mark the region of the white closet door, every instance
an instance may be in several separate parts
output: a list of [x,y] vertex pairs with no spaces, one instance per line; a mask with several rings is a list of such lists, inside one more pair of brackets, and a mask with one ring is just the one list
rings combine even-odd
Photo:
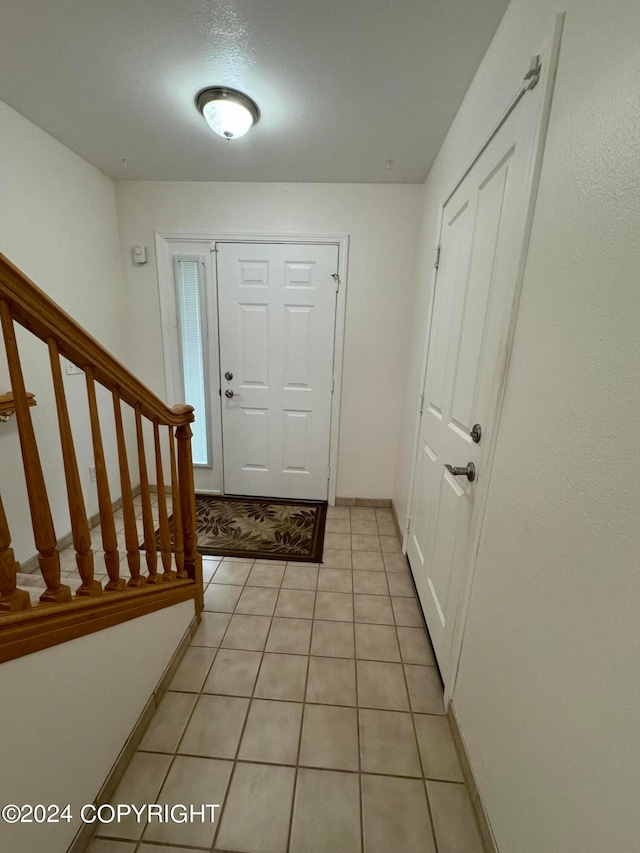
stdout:
[[[408,542],[408,555],[441,671],[446,674],[452,642],[455,618],[468,565],[473,505],[479,480],[485,475],[486,452],[494,425],[500,386],[506,372],[510,323],[524,235],[530,177],[541,86],[524,96],[443,208],[439,266],[436,281]],[[475,479],[447,468],[466,469],[469,464],[475,467]],[[473,425],[480,424],[483,434],[479,444],[472,439]]]

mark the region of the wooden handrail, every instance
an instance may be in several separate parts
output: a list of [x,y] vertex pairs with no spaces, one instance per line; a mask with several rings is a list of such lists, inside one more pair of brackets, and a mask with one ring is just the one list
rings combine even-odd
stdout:
[[129,370],[4,256],[0,252],[0,299],[8,305],[14,320],[45,342],[52,338],[56,341],[60,353],[82,369],[93,367],[95,381],[112,391],[117,389],[122,400],[132,406],[139,406],[142,415],[163,425],[178,427],[194,420],[193,407],[186,405],[169,406],[133,375]]
[[[190,423],[194,420],[194,409],[188,405],[169,407],[0,253],[0,322],[11,382],[10,403],[16,417],[32,525],[40,569],[46,587],[37,606],[32,608],[29,593],[18,588],[17,578],[20,567],[13,554],[9,526],[0,500],[0,662],[192,598],[198,615],[203,608],[202,561],[196,549],[197,541]],[[57,413],[73,545],[76,555],[80,586],[61,576],[60,555],[30,407],[36,402],[26,391],[15,328],[16,322],[47,344]],[[63,355],[84,371],[104,559],[109,579],[105,587],[94,578],[94,551],[81,481],[60,361]],[[108,469],[100,420],[108,415],[99,409],[96,382],[110,391],[113,407],[124,532],[117,534]],[[143,525],[143,535],[139,531],[122,412],[123,402],[133,408]],[[171,535],[160,434],[160,428],[168,430],[173,539]],[[151,427],[156,485],[150,485],[145,444],[144,426]],[[158,554],[151,489],[156,489],[162,576],[157,572]],[[120,566],[124,564],[124,544],[130,579],[121,578]],[[145,552],[148,575],[141,575],[141,549]]]
[[[12,392],[8,392],[0,396],[0,422],[8,420],[15,412],[15,406],[13,394]],[[33,393],[27,392],[28,406],[34,406],[38,404]]]
[[196,589],[192,581],[179,580],[174,583],[128,590],[98,597],[77,598],[65,605],[52,605],[9,613],[2,617],[0,632],[0,663],[56,645],[167,607],[195,597]]

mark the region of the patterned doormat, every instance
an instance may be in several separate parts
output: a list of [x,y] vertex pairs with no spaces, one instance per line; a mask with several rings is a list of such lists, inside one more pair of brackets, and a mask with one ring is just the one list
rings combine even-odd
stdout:
[[243,557],[255,559],[289,560],[320,563],[322,558],[327,506],[326,502],[284,499],[217,496],[196,494],[196,517],[199,552],[205,555]]

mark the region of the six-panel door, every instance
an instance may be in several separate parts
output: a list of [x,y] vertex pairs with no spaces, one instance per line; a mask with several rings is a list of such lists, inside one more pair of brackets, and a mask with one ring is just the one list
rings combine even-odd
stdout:
[[339,248],[335,245],[217,243],[217,263],[225,493],[231,494],[327,500],[336,302],[336,279]]
[[[522,250],[539,96],[538,89],[526,94],[443,207],[440,262],[436,280],[424,392],[424,400],[414,478],[413,498],[407,551],[441,672],[446,676],[460,594],[472,557],[469,550],[475,492],[486,473],[487,450],[495,427],[500,388],[506,372],[510,324]],[[472,483],[464,476],[454,476],[445,465],[463,467],[473,462],[478,476]],[[474,442],[470,433],[477,422],[483,427],[480,444]]]

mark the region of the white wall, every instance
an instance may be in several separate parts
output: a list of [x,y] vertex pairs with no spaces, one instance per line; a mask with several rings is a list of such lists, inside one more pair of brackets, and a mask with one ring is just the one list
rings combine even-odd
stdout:
[[[640,397],[638,390],[640,296],[638,291],[640,199],[640,5],[634,0],[608,4],[592,0],[564,0],[567,14],[554,100],[505,402],[454,703],[501,853],[631,853],[639,848],[640,820],[637,797],[640,786],[640,684],[637,677],[640,642],[640,594],[638,501]],[[549,31],[558,5],[554,0],[513,0],[427,181],[420,241],[424,250],[415,296],[415,326],[395,499],[404,513],[429,288],[438,206]]]
[[0,674],[3,772],[0,776],[0,804],[57,804],[62,808],[70,803],[74,821],[55,824],[8,824],[0,821],[0,849],[14,853],[64,853],[81,825],[78,817],[82,805],[93,802],[195,615],[193,601],[182,603],[54,647],[2,664]]
[[[122,358],[125,346],[123,297],[113,181],[0,101],[0,250],[112,352]],[[27,390],[35,393],[39,405],[31,408],[58,538],[68,533],[70,528],[47,346],[20,330],[19,343]],[[35,554],[24,481],[15,418],[0,426],[0,487],[12,534],[16,557],[22,562]],[[94,462],[89,429],[84,375],[64,376],[88,514],[97,512],[96,485],[89,482],[89,466]],[[116,475],[112,407],[107,395],[100,394],[104,411],[104,441],[112,475],[113,499],[121,493]],[[0,344],[0,394],[9,389],[4,350]]]
[[[421,187],[414,185],[375,185],[117,182],[117,204],[127,295],[127,309],[132,347],[129,364],[135,373],[162,397],[165,389],[156,264],[153,251],[153,231],[179,230],[320,233],[347,233],[351,235],[337,492],[338,496],[388,498],[392,492],[407,343],[406,324],[413,281],[417,224]],[[139,243],[147,245],[151,262],[137,269],[131,264],[130,248]]]

